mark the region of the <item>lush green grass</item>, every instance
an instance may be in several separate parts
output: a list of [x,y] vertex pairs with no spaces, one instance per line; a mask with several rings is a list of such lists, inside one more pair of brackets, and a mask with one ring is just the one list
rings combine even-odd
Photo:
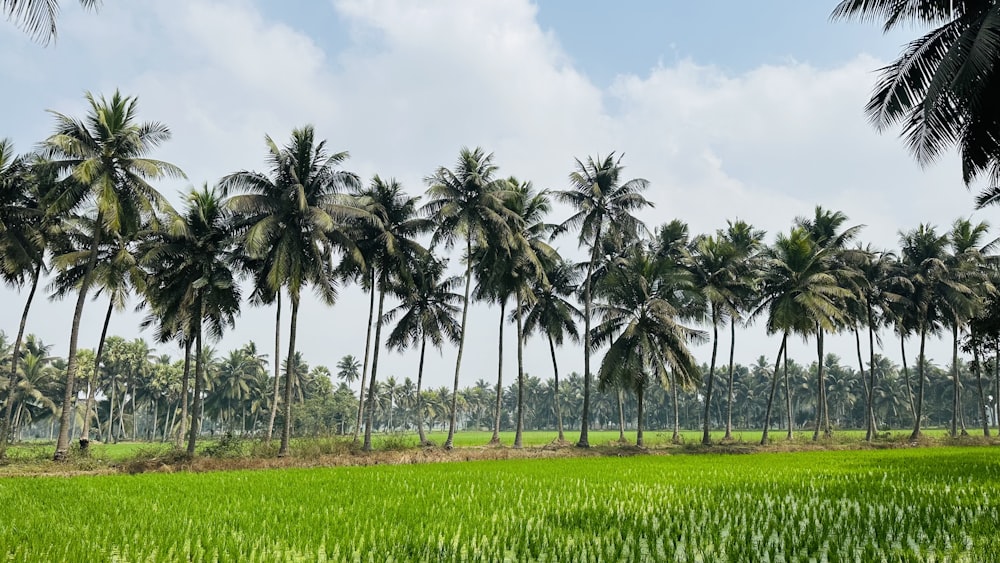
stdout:
[[[139,456],[150,457],[158,453],[166,453],[173,447],[169,444],[138,442],[123,442],[110,444],[91,443],[91,459],[97,462],[120,462]],[[51,442],[30,442],[14,445],[7,450],[8,457],[13,461],[42,461],[51,459],[56,446]],[[419,442],[415,433],[374,434],[373,445],[376,450],[418,447]],[[474,447],[487,445],[492,435],[490,431],[464,431],[456,433],[453,444],[457,447]],[[527,447],[545,446],[557,439],[557,431],[530,431],[523,434],[523,445]],[[654,430],[645,432],[646,447],[654,448],[671,444],[672,431]],[[589,439],[592,446],[618,445],[619,435],[618,431],[591,431]],[[834,442],[844,444],[859,443],[864,437],[864,430],[835,431]],[[732,433],[735,443],[758,444],[761,437],[761,430],[737,430]],[[244,453],[266,455],[270,452],[255,439],[249,438],[241,441]],[[305,453],[314,448],[317,438],[293,439],[292,449],[293,456],[298,451]],[[701,444],[701,431],[686,430],[681,433],[681,443],[692,445]],[[447,431],[427,432],[428,439],[439,446],[444,444],[447,437]],[[795,434],[794,443],[799,444],[811,444],[812,432],[800,431]],[[910,432],[897,430],[879,440],[905,441]],[[924,432],[929,438],[943,438],[948,432],[944,429],[929,429]],[[771,431],[771,437],[775,444],[785,444],[785,431]],[[501,432],[502,445],[511,446],[514,440],[514,432]],[[204,439],[199,442],[200,454],[218,442],[211,439]],[[571,445],[579,439],[578,431],[565,432],[566,439]],[[724,432],[713,431],[712,436],[716,443],[721,442]],[[329,442],[344,442],[344,448],[349,438],[317,439]],[[632,431],[625,434],[628,442],[634,445],[636,434]]]
[[55,478],[0,478],[0,553],[12,560],[239,561],[305,560],[406,561],[462,561],[537,560],[558,561],[729,560],[758,561],[999,560],[1000,450],[982,447],[781,453],[750,455],[599,457],[392,466]]

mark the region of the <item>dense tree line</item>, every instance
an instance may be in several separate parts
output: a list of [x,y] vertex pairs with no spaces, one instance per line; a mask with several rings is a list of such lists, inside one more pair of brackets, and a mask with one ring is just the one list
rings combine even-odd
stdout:
[[[179,167],[148,157],[171,134],[164,124],[136,121],[136,99],[116,93],[110,98],[88,96],[90,111],[82,120],[56,113],[55,130],[36,153],[16,155],[8,141],[0,144],[0,275],[24,295],[25,304],[6,364],[0,442],[5,446],[25,402],[11,399],[28,380],[29,349],[24,336],[39,281],[47,272],[52,295],[76,297],[65,366],[53,366],[63,398],[50,399],[58,416],[56,458],[67,455],[71,435],[89,439],[91,426],[105,437],[157,435],[193,452],[206,423],[235,432],[259,432],[269,441],[276,424],[281,430],[280,456],[285,454],[300,411],[355,435],[370,450],[372,431],[401,425],[390,381],[378,369],[384,351],[419,346],[421,360],[412,394],[411,420],[422,437],[424,424],[447,426],[449,448],[456,430],[469,425],[493,427],[495,439],[505,423],[513,424],[517,448],[523,431],[541,420],[523,363],[523,345],[530,336],[547,341],[553,357],[552,397],[579,386],[579,401],[553,401],[554,426],[562,431],[564,414],[580,420],[579,446],[589,446],[588,429],[606,414],[596,402],[607,392],[615,399],[619,427],[634,418],[640,446],[647,416],[661,416],[665,388],[677,427],[685,389],[699,397],[705,443],[714,425],[731,437],[735,420],[770,428],[803,428],[802,409],[809,409],[814,440],[855,419],[856,402],[846,406],[834,399],[849,387],[861,398],[868,440],[882,424],[899,425],[907,418],[879,402],[893,371],[879,368],[876,340],[899,339],[903,382],[892,394],[906,406],[915,439],[942,395],[936,374],[924,359],[926,337],[946,332],[953,344],[950,422],[952,434],[964,433],[971,417],[988,433],[986,366],[998,339],[995,260],[986,224],[960,219],[946,233],[926,224],[901,232],[899,253],[864,245],[844,214],[819,207],[766,245],[764,232],[738,219],[715,233],[693,235],[681,219],[650,229],[635,214],[653,204],[644,197],[647,180],[625,178],[620,155],[576,160],[565,191],[538,190],[529,182],[501,175],[492,155],[480,149],[462,149],[453,167],[440,166],[426,178],[426,196],[410,196],[396,180],[375,176],[367,182],[343,168],[349,154],[330,151],[310,126],[294,130],[284,146],[266,136],[267,171],[242,170],[185,194],[183,209],[175,209],[152,185],[164,177],[184,177]],[[309,288],[333,306],[339,285],[359,284],[369,295],[368,338],[360,368],[360,399],[354,418],[306,409],[307,387],[330,378],[310,373],[295,343],[302,292]],[[106,339],[107,321],[132,293],[138,296],[156,341],[184,351],[178,370],[180,379],[174,399],[144,379],[156,370],[141,361],[143,344],[130,352],[134,368],[116,371],[117,340]],[[492,409],[468,408],[460,385],[468,306],[474,299],[498,305],[501,333]],[[742,381],[732,357],[738,328],[759,321],[781,342],[764,388],[753,391],[763,405],[762,417],[737,399]],[[274,305],[276,334],[270,374],[256,348],[231,353],[216,372],[208,343],[236,325],[241,307]],[[457,347],[452,388],[424,393],[423,358],[427,343]],[[823,351],[826,337],[841,332],[856,339],[858,371],[847,384]],[[80,320],[91,296],[107,304],[101,341],[91,356],[78,348]],[[804,385],[787,357],[788,337],[795,335],[816,343],[816,360]],[[502,330],[509,324],[516,332],[516,394],[512,411],[503,376]],[[554,347],[579,341],[585,372],[561,384]],[[549,242],[559,235],[575,235],[587,258],[568,262]],[[977,397],[963,398],[960,347],[971,357]],[[711,361],[701,367],[688,348],[699,340],[711,342]],[[460,259],[462,276],[447,277],[448,249]],[[553,201],[565,203],[571,216],[550,222]],[[720,329],[730,331],[730,354],[719,354]],[[347,406],[331,386],[319,399]],[[282,321],[291,327],[284,350],[278,338]],[[73,415],[82,399],[85,405],[79,426]],[[966,404],[978,404],[979,415],[966,416]],[[915,356],[906,354],[906,343],[919,346]]]

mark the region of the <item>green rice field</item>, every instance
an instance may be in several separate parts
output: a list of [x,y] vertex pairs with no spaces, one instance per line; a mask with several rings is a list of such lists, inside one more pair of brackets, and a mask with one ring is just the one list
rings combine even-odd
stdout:
[[645,455],[282,470],[63,477],[0,478],[0,554],[13,561],[719,561],[1000,561],[1000,451],[993,447],[942,447],[886,450],[820,451],[742,455]]

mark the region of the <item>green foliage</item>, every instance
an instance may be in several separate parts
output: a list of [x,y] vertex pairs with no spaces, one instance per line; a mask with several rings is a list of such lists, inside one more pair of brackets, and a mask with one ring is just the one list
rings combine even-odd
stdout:
[[484,561],[517,560],[597,561],[793,561],[857,561],[996,560],[1000,547],[995,531],[1000,470],[991,449],[938,448],[910,450],[799,453],[743,456],[612,457],[290,470],[0,480],[0,504],[22,517],[17,526],[0,526],[0,554],[17,561],[80,560],[175,561],[233,560]]

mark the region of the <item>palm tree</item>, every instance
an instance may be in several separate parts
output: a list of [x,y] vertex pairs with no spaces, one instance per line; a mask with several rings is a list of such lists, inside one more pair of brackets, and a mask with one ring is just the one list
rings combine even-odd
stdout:
[[941,301],[946,312],[947,322],[952,330],[953,344],[952,366],[953,398],[951,433],[953,437],[958,435],[960,426],[961,435],[968,435],[961,411],[961,389],[958,364],[959,334],[971,320],[977,316],[984,306],[986,297],[995,290],[986,269],[989,258],[987,254],[996,241],[985,243],[983,240],[990,227],[985,221],[974,225],[970,220],[960,218],[954,222],[953,227],[949,235],[949,252],[946,261],[949,277],[953,283],[947,287]]
[[613,151],[605,158],[588,158],[586,164],[576,158],[576,168],[569,176],[571,189],[556,193],[558,200],[571,206],[576,212],[560,226],[560,230],[579,227],[579,244],[591,250],[584,281],[584,391],[580,437],[577,447],[589,447],[590,388],[591,384],[590,358],[592,349],[591,334],[592,283],[594,270],[598,264],[603,238],[611,231],[633,235],[642,229],[642,224],[632,213],[653,205],[640,194],[648,187],[648,182],[640,178],[621,182],[621,174],[624,168],[621,164],[621,157],[615,158]]
[[342,357],[335,366],[337,370],[337,377],[343,381],[349,386],[360,378],[361,363],[352,355],[349,354]]
[[440,351],[445,339],[455,343],[460,342],[461,328],[456,318],[459,311],[458,303],[463,297],[453,291],[461,281],[457,276],[444,277],[447,263],[435,259],[429,252],[418,257],[413,272],[413,284],[402,284],[396,291],[403,303],[384,314],[387,321],[400,317],[387,340],[388,347],[401,350],[420,342],[420,355],[415,394],[415,403],[418,434],[421,444],[428,443],[424,431],[424,411],[422,385],[425,352],[428,339]]
[[870,120],[881,131],[902,122],[906,143],[919,162],[927,164],[951,146],[957,146],[961,155],[964,181],[968,184],[980,175],[987,175],[991,184],[980,197],[979,205],[997,202],[1000,197],[1000,142],[996,134],[1000,121],[1000,114],[993,103],[1000,91],[1000,75],[992,62],[1000,58],[1000,44],[994,39],[1000,8],[996,3],[964,0],[842,0],[833,11],[832,18],[883,22],[883,30],[887,32],[905,25],[934,26],[929,32],[908,44],[899,58],[884,68],[866,108]]
[[734,399],[733,391],[734,383],[734,364],[737,319],[752,309],[752,303],[755,296],[760,273],[759,254],[765,233],[742,220],[728,221],[727,231],[718,235],[725,238],[735,251],[734,271],[734,283],[730,286],[731,308],[730,329],[731,335],[728,374],[726,426],[724,441],[732,440],[732,415]]
[[695,239],[685,261],[685,265],[691,272],[694,284],[708,307],[708,318],[712,327],[712,351],[708,374],[706,378],[702,444],[711,445],[710,428],[710,411],[717,356],[718,340],[718,325],[727,319],[732,323],[734,318],[738,313],[735,306],[740,279],[737,270],[740,257],[737,248],[720,232],[716,236],[703,235]]
[[947,289],[951,289],[953,284],[948,278],[946,249],[949,243],[949,235],[938,235],[933,226],[921,224],[916,229],[902,233],[900,238],[904,275],[908,286],[906,328],[916,329],[920,338],[920,349],[918,359],[918,388],[914,408],[914,429],[911,435],[911,440],[917,440],[921,435],[921,427],[925,377],[925,344],[927,335],[936,333],[940,330],[944,312],[941,306],[940,299]]
[[578,289],[577,272],[571,263],[562,259],[546,263],[545,278],[536,278],[533,290],[534,300],[524,316],[524,333],[528,335],[537,332],[545,336],[548,342],[553,366],[554,382],[554,406],[557,422],[558,436],[557,440],[559,444],[565,443],[559,387],[559,373],[555,350],[556,345],[562,345],[567,335],[574,341],[580,341],[575,319],[583,316],[579,311],[567,298],[574,294]]
[[137,232],[144,217],[150,217],[156,209],[168,209],[169,205],[148,181],[168,176],[184,177],[179,168],[165,162],[145,158],[146,153],[171,137],[167,127],[158,123],[135,123],[136,98],[123,96],[117,90],[110,100],[85,94],[91,108],[88,116],[82,121],[56,112],[56,131],[44,143],[53,170],[66,176],[63,182],[64,188],[50,205],[50,213],[69,213],[86,201],[95,201],[97,235],[90,243],[90,259],[82,278],[73,318],[67,359],[65,395],[63,401],[55,459],[65,459],[69,446],[70,413],[75,393],[76,358],[80,323],[100,245],[102,231],[125,237]]
[[[313,285],[322,301],[332,305],[336,297],[335,281],[332,275],[331,253],[337,247],[354,252],[353,242],[346,236],[343,218],[358,215],[359,209],[341,196],[341,192],[357,186],[358,176],[336,168],[348,158],[347,152],[327,154],[325,141],[316,142],[313,126],[293,130],[289,144],[280,149],[269,136],[265,136],[271,177],[258,172],[240,171],[225,177],[221,182],[222,190],[245,192],[231,197],[227,205],[241,218],[244,249],[251,259],[259,260],[265,270],[260,274],[271,293],[286,289],[291,302],[291,316],[287,363],[294,365],[298,314],[303,286]],[[278,456],[287,456],[291,429],[291,376],[295,368],[286,371],[284,403],[284,424]]]
[[[829,250],[824,263],[828,266],[830,275],[842,286],[853,285],[854,272],[845,264],[845,254],[846,246],[864,226],[859,225],[840,230],[848,217],[843,212],[826,210],[816,205],[813,217],[798,217],[795,222],[806,230],[819,249]],[[822,323],[817,323],[815,329],[817,348],[817,405],[813,439],[818,441],[821,423],[824,429],[824,433],[828,438],[832,433],[829,419],[828,404],[826,395],[825,368],[823,347],[825,342],[825,331]],[[848,292],[840,301],[841,310],[846,308],[845,300],[851,296]],[[830,331],[839,329],[842,323],[838,322],[830,325]]]
[[[149,273],[144,294],[152,313],[146,323],[158,322],[161,328],[158,337],[162,342],[179,336],[185,344],[186,353],[190,351],[190,342],[194,344],[195,374],[191,422],[187,448],[188,455],[193,455],[200,428],[206,368],[203,338],[206,327],[211,338],[218,339],[226,327],[231,327],[239,310],[241,293],[233,271],[236,254],[232,213],[226,206],[220,191],[205,186],[200,190],[192,190],[187,196],[187,206],[182,216],[172,212],[166,219],[167,228],[153,237],[144,250],[142,261]],[[188,358],[186,354],[182,393],[187,393]]]
[[[46,45],[57,36],[56,18],[59,11],[59,5],[57,0],[2,0],[1,6],[3,14],[26,32],[34,39]],[[85,9],[96,9],[101,0],[78,0]]]
[[511,221],[510,212],[503,204],[504,197],[508,184],[506,180],[493,178],[497,168],[493,163],[493,156],[478,148],[472,150],[462,147],[456,167],[452,170],[442,166],[437,169],[433,175],[427,178],[429,202],[423,207],[424,213],[438,221],[432,241],[432,247],[440,242],[451,248],[459,236],[465,235],[465,291],[462,310],[461,329],[455,368],[448,436],[444,445],[447,449],[452,449],[457,417],[458,384],[465,341],[473,262],[473,245],[482,246],[493,242],[508,250],[513,248],[512,235],[508,232]]
[[767,313],[766,326],[768,333],[782,332],[782,338],[764,418],[764,425],[761,445],[767,444],[772,406],[778,380],[778,371],[783,355],[785,359],[785,373],[786,405],[788,413],[788,438],[792,437],[793,421],[787,374],[787,340],[790,333],[806,335],[822,330],[832,330],[843,316],[838,300],[848,297],[849,291],[839,285],[839,280],[830,272],[831,247],[820,247],[813,235],[803,227],[799,226],[792,229],[788,235],[779,234],[774,246],[767,250],[761,287],[762,300],[754,314]]
[[[0,280],[14,287],[23,287],[30,279],[30,288],[22,313],[17,335],[11,348],[8,387],[12,391],[16,388],[21,345],[25,332],[29,311],[42,273],[45,267],[45,217],[41,202],[41,183],[32,172],[28,158],[16,155],[12,143],[6,139],[0,139]],[[4,459],[13,413],[13,401],[8,399],[0,425],[0,459]]]
[[[371,217],[368,228],[371,233],[369,237],[373,251],[370,266],[374,269],[378,294],[378,310],[376,318],[373,356],[369,381],[369,403],[376,395],[376,386],[386,292],[391,292],[394,286],[405,285],[412,282],[411,264],[414,258],[427,251],[413,238],[430,230],[432,223],[428,220],[416,216],[419,197],[408,197],[399,183],[394,178],[386,181],[375,175],[368,189],[362,192],[359,203]],[[363,446],[364,451],[370,451],[372,447],[371,436],[374,414],[374,404],[369,404]]]
[[643,417],[645,389],[654,374],[664,377],[669,369],[678,385],[692,386],[700,376],[700,369],[687,347],[688,342],[700,336],[698,332],[678,323],[694,289],[689,272],[669,260],[657,259],[654,255],[636,244],[624,260],[597,285],[595,293],[602,300],[594,307],[602,322],[594,329],[593,340],[595,347],[610,342],[610,347],[603,360],[598,375],[600,391],[613,386],[634,391],[638,402],[637,446],[643,446]]

